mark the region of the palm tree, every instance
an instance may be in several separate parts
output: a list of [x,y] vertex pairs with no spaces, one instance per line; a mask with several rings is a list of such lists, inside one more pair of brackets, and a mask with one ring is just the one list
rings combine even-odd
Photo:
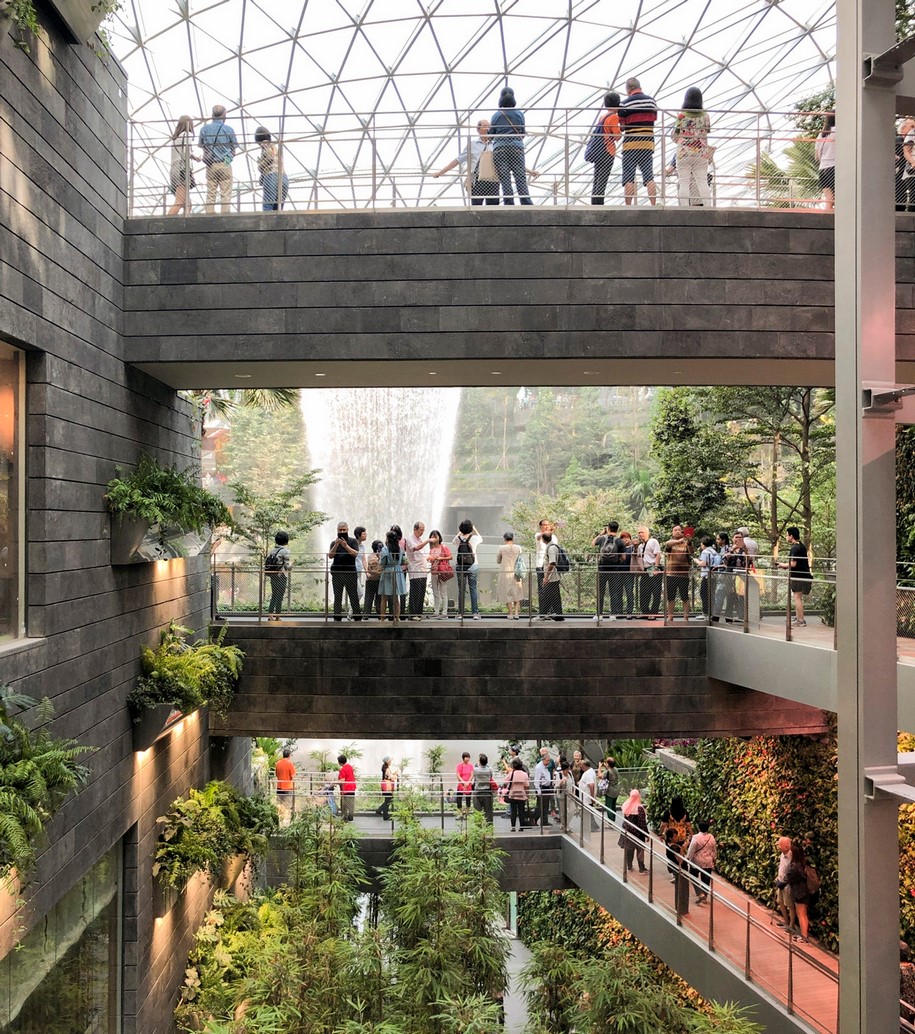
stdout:
[[269,388],[265,389],[198,389],[182,391],[181,395],[198,407],[201,415],[201,435],[203,435],[204,425],[207,417],[212,416],[228,419],[234,410],[241,408],[254,408],[270,411],[296,406],[299,401],[299,390],[291,388]]

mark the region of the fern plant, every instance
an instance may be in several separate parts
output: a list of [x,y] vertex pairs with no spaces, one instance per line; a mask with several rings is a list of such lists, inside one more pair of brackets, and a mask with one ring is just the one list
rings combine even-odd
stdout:
[[158,704],[169,704],[186,713],[207,704],[215,714],[224,717],[230,706],[243,668],[244,654],[238,647],[224,645],[226,626],[213,638],[187,642],[193,630],[172,622],[162,633],[157,648],[144,647],[141,651],[141,675],[127,702],[137,722],[145,711]]
[[[39,705],[33,698],[14,692],[7,684],[0,684],[0,877],[6,879],[14,868],[22,882],[26,879],[34,866],[37,844],[46,824],[59,809],[68,795],[84,784],[88,777],[88,769],[77,760],[90,749],[71,740],[52,737],[47,727],[54,713],[52,704],[45,698]],[[11,712],[31,708],[37,706],[35,728],[30,728]]]
[[233,527],[231,515],[222,500],[197,484],[197,473],[191,468],[182,471],[174,467],[165,467],[145,452],[140,454],[136,468],[125,476],[118,467],[119,476],[109,481],[106,491],[107,506],[113,514],[147,520],[151,525],[176,526],[201,532],[207,525],[211,528],[222,525]]

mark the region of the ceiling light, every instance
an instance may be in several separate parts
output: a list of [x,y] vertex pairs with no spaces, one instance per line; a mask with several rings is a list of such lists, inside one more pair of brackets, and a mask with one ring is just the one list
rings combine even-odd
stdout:
[[325,377],[326,375],[326,373],[315,373],[314,376],[317,377]]
[[433,371],[430,371],[428,375],[431,376],[437,376],[437,372]]
[[251,379],[252,375],[250,374],[235,374],[234,377],[238,379]]
[[491,371],[491,375],[496,376],[500,376],[502,372],[500,371]]

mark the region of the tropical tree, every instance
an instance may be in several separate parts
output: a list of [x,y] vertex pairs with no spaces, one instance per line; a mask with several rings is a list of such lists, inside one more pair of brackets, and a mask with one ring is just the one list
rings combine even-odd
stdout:
[[517,503],[503,519],[518,532],[516,541],[526,548],[532,548],[539,520],[546,516],[557,525],[557,534],[563,546],[569,553],[582,554],[592,552],[591,543],[608,521],[617,520],[622,527],[633,527],[635,520],[622,489],[606,489],[583,494],[565,494],[535,497],[532,501]]
[[229,486],[233,490],[236,507],[235,528],[231,537],[246,543],[265,558],[271,547],[276,530],[285,530],[292,538],[302,536],[325,521],[328,516],[322,512],[309,510],[306,506],[306,490],[318,481],[319,469],[312,469],[281,490],[272,494],[262,495],[255,493],[244,484],[236,482]]
[[252,408],[265,411],[272,411],[280,408],[298,406],[299,390],[288,388],[270,388],[268,389],[196,389],[181,391],[181,395],[196,406],[200,414],[202,436],[207,417],[218,417],[227,419],[240,408]]
[[309,469],[305,445],[305,428],[301,409],[297,406],[289,406],[267,411],[250,407],[239,407],[232,413],[229,432],[218,452],[218,470],[228,481],[257,486],[259,493],[267,495],[282,491],[286,486],[307,474]]

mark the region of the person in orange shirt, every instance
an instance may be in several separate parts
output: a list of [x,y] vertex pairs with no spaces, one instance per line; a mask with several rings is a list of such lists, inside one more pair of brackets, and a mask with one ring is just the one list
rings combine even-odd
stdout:
[[616,154],[616,141],[622,136],[617,111],[621,99],[618,93],[611,91],[606,94],[604,101],[606,113],[600,121],[597,130],[603,137],[603,148],[599,149],[594,164],[594,179],[591,205],[603,205],[605,201],[605,192]]
[[276,780],[277,803],[281,813],[286,815],[287,821],[294,814],[295,806],[295,782],[296,770],[294,764],[291,760],[291,749],[287,747],[283,751],[282,757],[277,761],[275,770]]

